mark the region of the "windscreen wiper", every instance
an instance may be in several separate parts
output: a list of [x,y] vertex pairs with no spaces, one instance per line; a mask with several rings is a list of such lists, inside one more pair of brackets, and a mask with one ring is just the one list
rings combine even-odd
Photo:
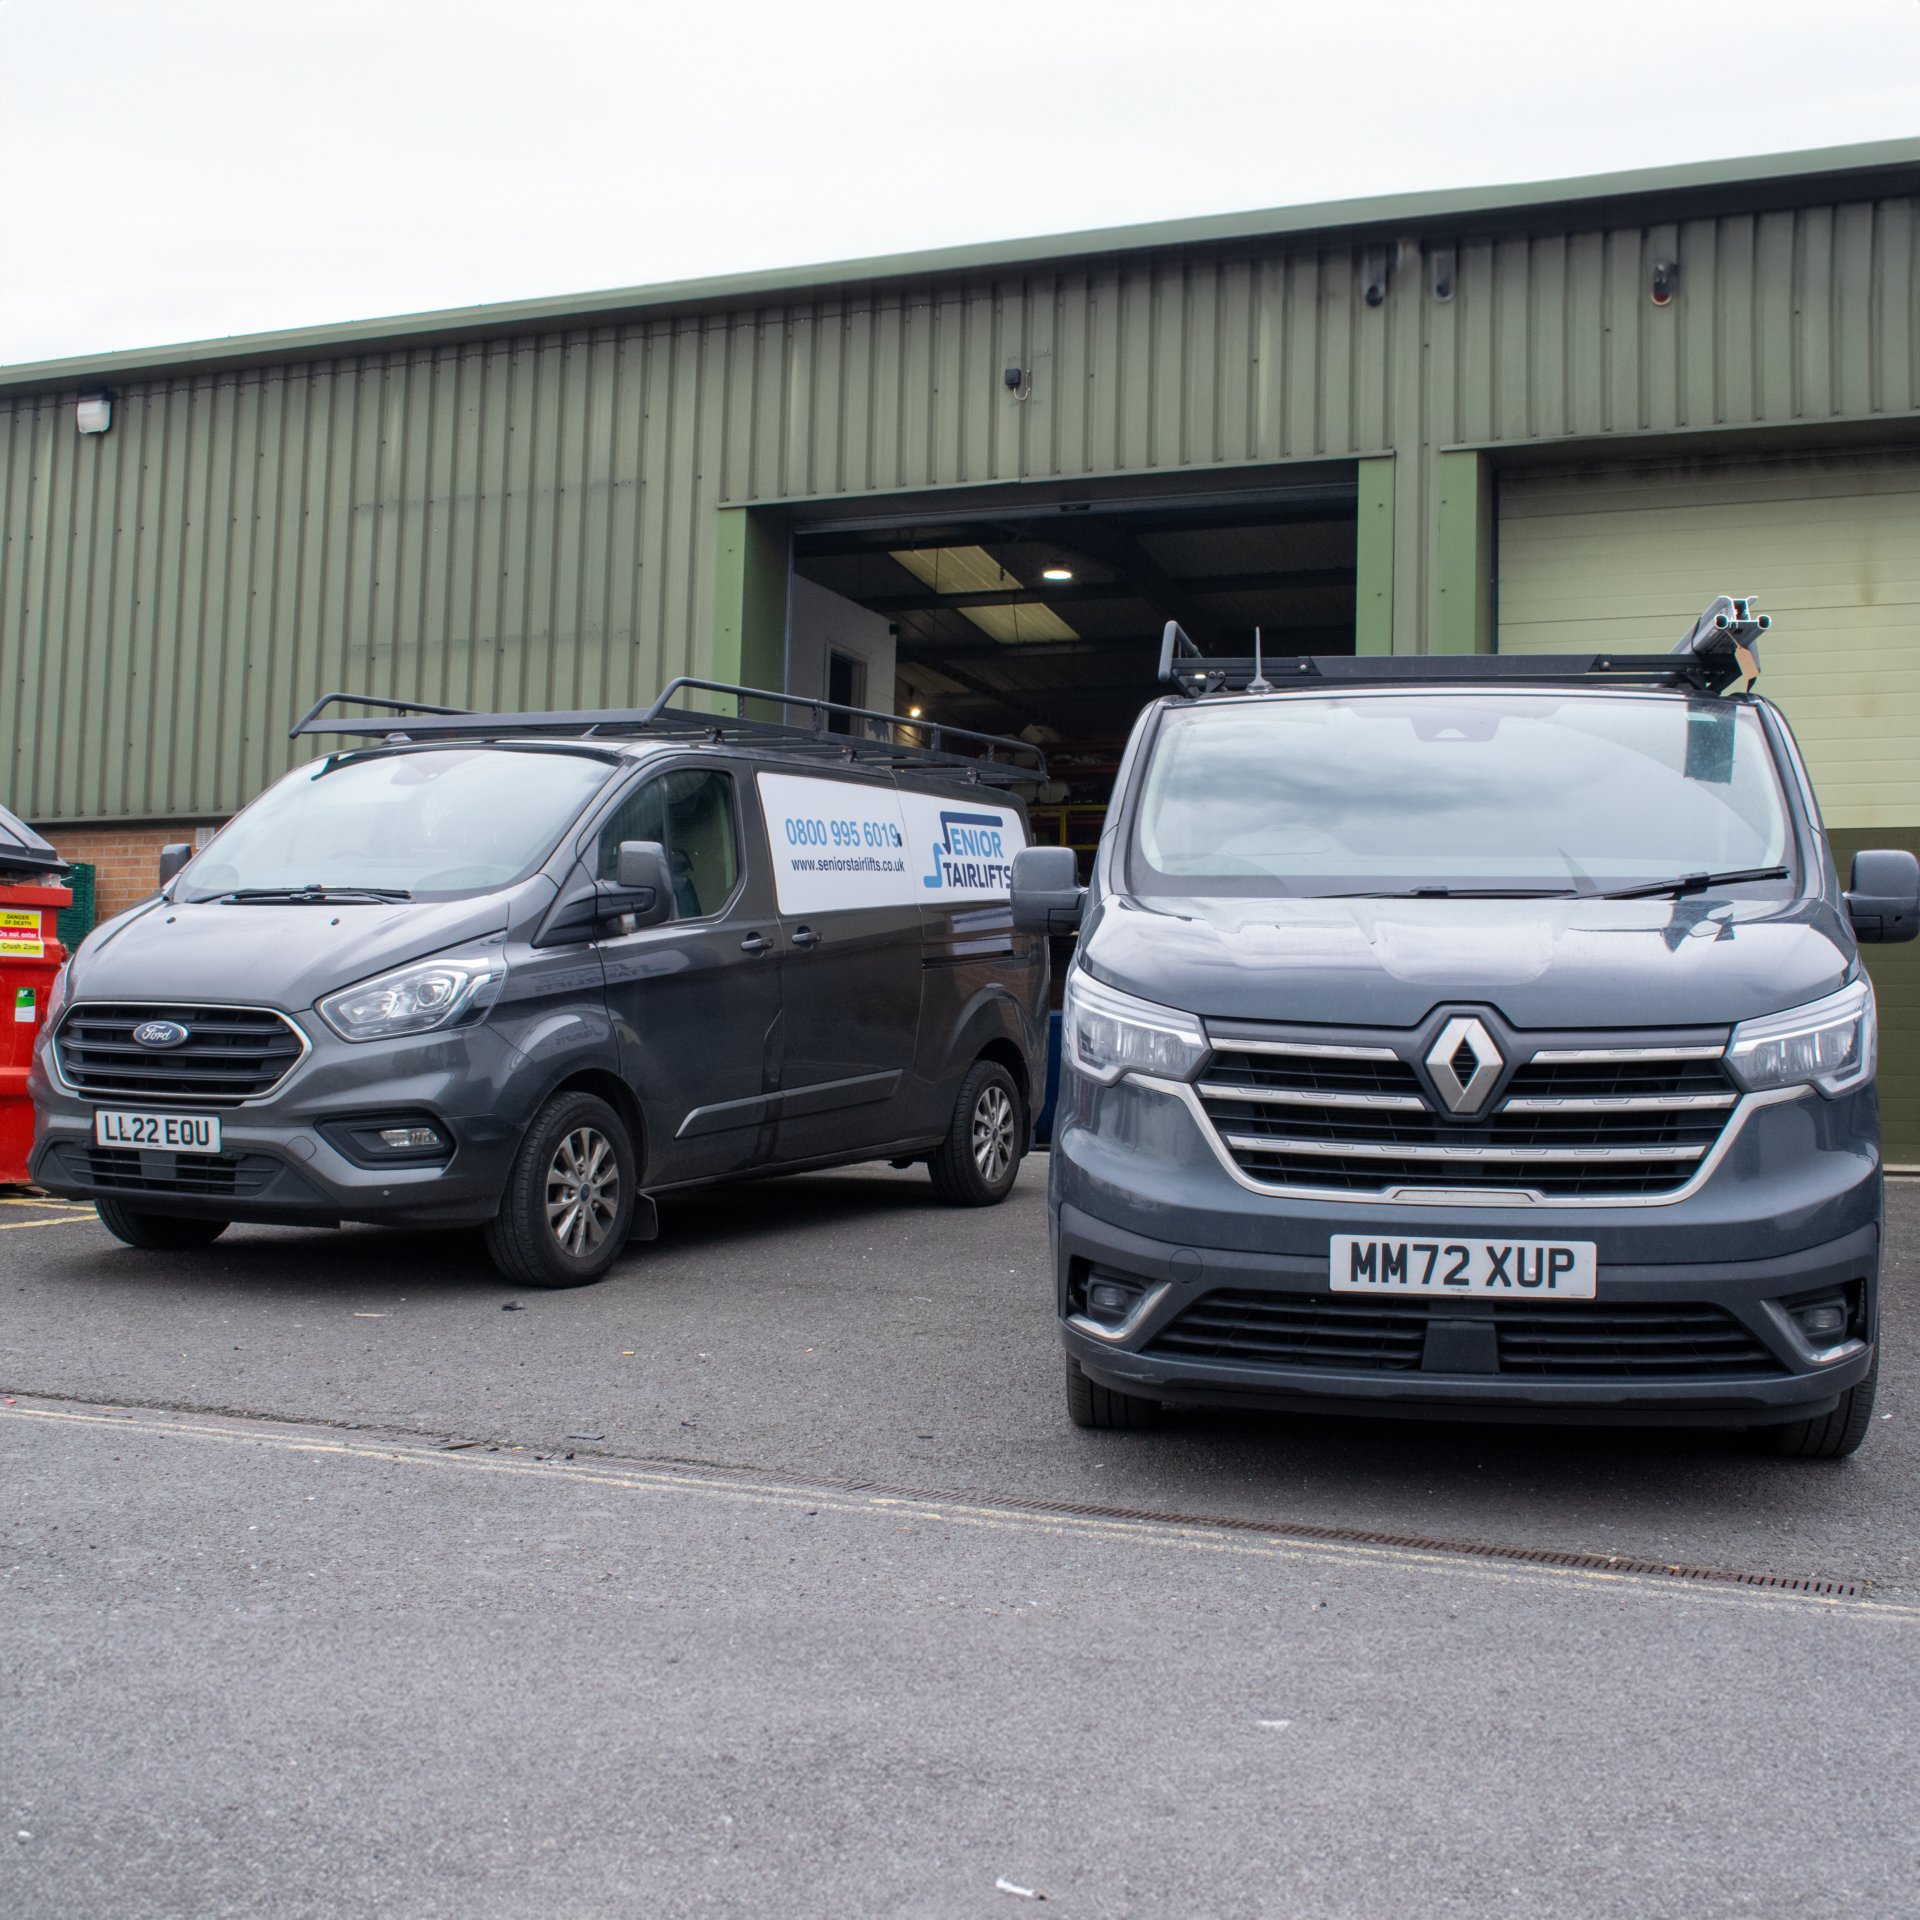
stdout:
[[1540,898],[1580,898],[1577,889],[1565,888],[1463,887],[1435,885],[1400,889],[1347,892],[1312,897],[1336,899],[1403,899],[1426,898],[1517,899]]
[[1598,897],[1609,900],[1618,900],[1666,895],[1682,896],[1702,892],[1716,886],[1789,877],[1784,865],[1717,872],[1698,872],[1669,879],[1601,893]]
[[330,886],[318,882],[295,887],[243,888],[212,896],[217,902],[242,904],[265,903],[319,904],[338,903],[386,903],[410,900],[412,895],[409,890],[359,886]]

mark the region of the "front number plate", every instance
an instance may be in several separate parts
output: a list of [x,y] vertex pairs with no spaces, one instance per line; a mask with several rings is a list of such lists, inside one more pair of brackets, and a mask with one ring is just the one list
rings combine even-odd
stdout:
[[1596,1243],[1565,1243],[1477,1239],[1406,1239],[1334,1234],[1330,1244],[1330,1284],[1334,1292],[1477,1296],[1538,1301],[1592,1299],[1597,1295]]
[[218,1117],[119,1111],[97,1111],[94,1117],[95,1143],[104,1147],[163,1150],[179,1153],[218,1154],[221,1150],[221,1123]]

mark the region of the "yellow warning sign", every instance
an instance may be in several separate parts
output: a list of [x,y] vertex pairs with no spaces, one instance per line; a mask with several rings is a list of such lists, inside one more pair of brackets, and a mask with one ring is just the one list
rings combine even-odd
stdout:
[[36,910],[0,909],[0,956],[44,958],[45,947],[41,935],[41,916]]

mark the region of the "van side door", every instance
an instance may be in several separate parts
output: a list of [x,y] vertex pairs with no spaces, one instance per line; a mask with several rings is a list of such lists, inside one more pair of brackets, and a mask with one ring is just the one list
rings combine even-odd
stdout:
[[635,1093],[645,1121],[644,1184],[657,1187],[755,1169],[773,1159],[774,1098],[781,1005],[780,931],[750,787],[737,776],[736,763],[708,760],[655,767],[617,803],[594,837],[589,857],[596,877],[613,878],[622,841],[657,841],[665,847],[674,891],[674,918],[629,932],[616,923],[599,943],[623,1076]]
[[905,1137],[904,1097],[916,1055],[922,985],[920,913],[895,790],[888,774],[825,774],[761,767],[755,775],[767,827],[785,948],[782,966],[784,1049],[778,1153],[783,1162],[821,1159],[891,1144]]

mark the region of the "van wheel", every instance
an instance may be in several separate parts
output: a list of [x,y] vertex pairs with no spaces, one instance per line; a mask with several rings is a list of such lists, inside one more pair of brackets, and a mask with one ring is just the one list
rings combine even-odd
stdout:
[[1144,1429],[1157,1423],[1161,1408],[1157,1401],[1110,1389],[1090,1380],[1071,1356],[1065,1357],[1067,1407],[1070,1420],[1077,1427],[1098,1430]]
[[94,1202],[101,1222],[114,1237],[134,1248],[159,1251],[186,1251],[209,1245],[227,1230],[229,1221],[166,1215],[134,1209],[115,1199],[100,1198]]
[[634,1211],[637,1175],[631,1136],[619,1115],[605,1102],[587,1093],[563,1093],[548,1101],[527,1131],[509,1174],[499,1213],[484,1229],[488,1251],[499,1270],[517,1285],[555,1289],[584,1285],[600,1278],[625,1247]]
[[1755,1439],[1764,1451],[1783,1457],[1807,1459],[1839,1459],[1853,1454],[1863,1442],[1871,1423],[1877,1383],[1877,1352],[1871,1369],[1864,1379],[1841,1395],[1835,1409],[1821,1416],[1753,1430]]
[[991,1060],[977,1060],[963,1081],[944,1140],[929,1157],[928,1166],[937,1195],[946,1203],[958,1206],[993,1206],[1004,1200],[1014,1184],[1025,1143],[1024,1117],[1018,1088],[1007,1070]]

